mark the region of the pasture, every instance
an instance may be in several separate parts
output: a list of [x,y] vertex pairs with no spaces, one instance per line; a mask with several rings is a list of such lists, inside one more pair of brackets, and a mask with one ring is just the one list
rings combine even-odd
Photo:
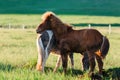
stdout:
[[[35,0],[37,1],[31,0],[0,0],[0,80],[90,80],[87,75],[87,73],[86,72],[82,78],[81,75],[83,74],[82,69],[81,60],[82,56],[79,54],[74,54],[75,64],[75,70],[71,71],[70,67],[70,63],[69,61],[68,68],[68,75],[64,76],[62,73],[62,67],[60,67],[56,73],[52,72],[55,66],[57,60],[57,56],[55,55],[50,55],[48,59],[46,64],[45,73],[42,73],[35,70],[36,63],[37,59],[36,38],[37,36],[35,30],[36,26],[41,22],[41,14],[46,11],[52,11],[56,13],[57,15],[62,21],[73,25],[76,26],[75,29],[79,29],[88,28],[88,24],[93,24],[91,28],[95,28],[108,37],[110,41],[110,49],[108,54],[105,60],[104,61],[104,68],[106,72],[106,74],[103,79],[106,80],[120,80],[120,57],[119,59],[120,51],[120,20],[120,1],[118,0],[99,0],[101,1],[93,0],[60,0],[59,2],[56,0],[50,0],[52,1],[44,0]],[[108,25],[111,24],[112,26],[112,32],[109,36],[108,31]],[[28,29],[22,29],[23,24]],[[99,71],[97,66],[95,71]],[[11,29],[7,29],[5,28],[10,28],[8,27],[11,26]],[[97,26],[93,26],[97,24],[99,24]],[[99,25],[102,25],[102,27],[100,26]]]
[[[66,22],[75,26],[85,26],[85,27],[89,25],[87,24],[98,24],[98,26],[102,24],[104,26],[108,26],[109,24],[117,26],[120,26],[119,22],[120,18],[120,17],[110,16],[98,16],[82,15],[78,15],[74,14],[70,15],[63,14],[65,15],[60,14],[62,15],[56,15],[64,22]],[[0,14],[0,27],[3,28],[9,27],[9,23],[13,28],[20,27],[18,28],[22,28],[23,25],[28,28],[33,28],[35,29],[37,25],[41,22],[41,14]]]
[[[35,70],[35,68],[37,57],[37,51],[35,42],[36,38],[36,36],[35,29],[0,29],[0,37],[1,35],[0,42],[0,79],[3,80],[57,80],[79,80],[89,80],[89,79],[85,73],[84,77],[79,76],[83,74],[82,69],[81,60],[82,56],[80,54],[76,54],[74,55],[75,63],[75,70],[72,72],[70,68],[70,65],[68,65],[68,73],[70,73],[66,76],[65,77],[62,73],[62,67],[60,67],[56,73],[53,73],[52,71],[55,66],[55,64],[57,60],[57,56],[53,55],[50,55],[47,61],[46,67],[45,69],[45,73],[43,73],[43,74]],[[118,27],[114,27],[112,28],[112,32],[109,36],[108,32],[108,28],[106,27],[93,27],[97,29],[109,38],[110,42],[110,48],[109,53],[104,61],[104,68],[106,72],[106,74],[104,77],[105,80],[119,80],[120,78],[120,65],[119,61],[120,61],[119,55],[120,47],[120,35],[120,28]],[[87,28],[85,27],[79,27],[80,29],[83,28]],[[97,66],[96,68],[96,72],[98,70]],[[78,26],[77,28],[74,29],[78,29]]]

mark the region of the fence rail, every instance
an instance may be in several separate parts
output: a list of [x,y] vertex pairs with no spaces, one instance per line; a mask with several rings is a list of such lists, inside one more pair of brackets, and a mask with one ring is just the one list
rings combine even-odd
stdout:
[[[120,27],[120,24],[71,24],[75,26],[74,28],[78,27],[82,27],[80,26],[84,27],[88,27],[90,30],[90,28],[101,27],[108,27],[108,31],[110,35],[112,31],[112,27]],[[35,29],[36,27],[36,25],[23,25],[25,24],[19,25],[11,25],[10,23],[5,25],[0,25],[0,28],[7,29]]]
[[9,29],[28,29],[33,28],[33,29],[37,26],[35,25],[24,25],[26,24],[18,25],[13,25],[9,23],[9,24],[4,25],[0,25],[0,28]]

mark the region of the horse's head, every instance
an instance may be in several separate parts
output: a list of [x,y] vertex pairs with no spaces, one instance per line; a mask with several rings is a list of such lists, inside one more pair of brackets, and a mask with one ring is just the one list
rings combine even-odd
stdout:
[[36,32],[39,33],[40,33],[46,30],[51,30],[51,20],[52,22],[51,17],[55,14],[51,12],[47,12],[45,13],[44,13],[42,17],[42,21],[38,27],[37,26]]
[[37,26],[36,32],[39,33],[40,33],[46,30],[52,30],[56,36],[60,37],[61,36],[66,33],[71,31],[72,29],[73,28],[69,25],[62,22],[54,13],[50,12],[45,12],[47,13],[44,13],[42,17],[42,21],[38,27]]

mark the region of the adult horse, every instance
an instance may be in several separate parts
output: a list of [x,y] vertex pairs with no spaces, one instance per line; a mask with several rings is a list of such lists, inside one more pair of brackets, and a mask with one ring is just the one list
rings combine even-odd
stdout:
[[72,26],[64,23],[57,17],[56,17],[54,13],[50,12],[45,12],[47,13],[44,13],[42,17],[42,21],[40,25],[38,27],[36,31],[37,31],[37,33],[41,32],[45,30],[52,30],[55,36],[56,40],[58,44],[58,47],[60,51],[62,58],[62,64],[64,72],[65,74],[66,72],[68,59],[67,56],[71,52],[83,53],[83,55],[85,55],[84,52],[87,52],[87,54],[89,58],[90,68],[89,75],[91,76],[93,75],[96,63],[95,62],[95,57],[96,59],[98,64],[99,70],[99,74],[102,74],[103,64],[102,58],[103,59],[104,59],[108,52],[109,48],[109,40],[98,31],[95,29],[86,29],[76,30],[72,29]]
[[[47,60],[50,53],[51,52],[53,52],[59,55],[58,58],[56,65],[54,69],[54,71],[55,73],[57,69],[60,65],[61,57],[59,53],[56,48],[55,38],[52,31],[51,30],[47,30],[41,33],[38,33],[37,40],[36,41],[38,53],[38,58],[36,68],[39,72],[40,71],[44,72],[44,69],[46,61]],[[71,63],[71,68],[74,68],[74,66],[73,53],[72,53],[69,55]]]

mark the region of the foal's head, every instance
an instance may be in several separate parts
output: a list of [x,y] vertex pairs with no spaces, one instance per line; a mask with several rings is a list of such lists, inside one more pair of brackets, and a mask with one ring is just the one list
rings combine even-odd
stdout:
[[45,12],[47,13],[44,13],[42,17],[42,21],[38,27],[37,26],[36,32],[39,33],[40,33],[46,30],[53,30],[53,32],[55,32],[60,35],[63,34],[64,34],[72,30],[72,26],[69,25],[62,22],[54,13],[50,12]]
[[42,21],[38,27],[37,26],[36,32],[39,33],[43,32],[45,30],[51,30],[52,26],[50,25],[53,23],[50,23],[54,20],[52,20],[54,16],[55,18],[55,14],[51,12],[47,12],[43,14],[42,17]]

